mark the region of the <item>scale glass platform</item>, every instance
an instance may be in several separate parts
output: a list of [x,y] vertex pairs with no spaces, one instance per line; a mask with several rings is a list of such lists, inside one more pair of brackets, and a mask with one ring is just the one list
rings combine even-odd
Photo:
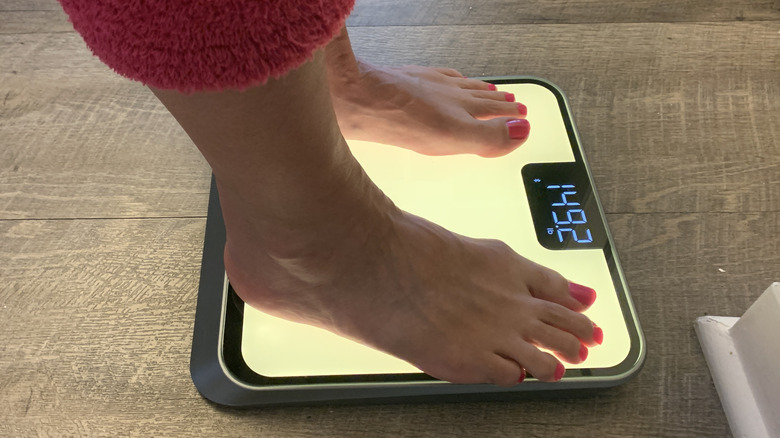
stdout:
[[512,92],[527,108],[532,133],[526,143],[505,157],[485,158],[469,155],[429,157],[396,147],[364,142],[350,142],[350,149],[371,178],[400,208],[428,219],[460,234],[476,238],[500,239],[525,257],[558,271],[569,280],[595,288],[599,298],[585,314],[604,330],[604,344],[590,349],[588,360],[578,365],[569,364],[561,382],[543,383],[530,376],[524,383],[508,389],[489,385],[458,385],[434,379],[404,361],[314,327],[278,319],[245,305],[232,289],[225,274],[222,257],[225,235],[216,187],[212,182],[191,358],[191,375],[198,390],[207,398],[223,405],[244,406],[307,404],[322,402],[369,402],[492,399],[533,395],[570,394],[623,384],[640,370],[645,356],[644,340],[600,202],[563,93],[547,81],[529,77],[485,78],[503,91]]

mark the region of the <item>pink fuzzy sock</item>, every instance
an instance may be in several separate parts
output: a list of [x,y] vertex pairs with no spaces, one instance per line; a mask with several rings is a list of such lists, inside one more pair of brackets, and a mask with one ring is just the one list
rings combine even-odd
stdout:
[[327,44],[340,29],[354,4],[353,0],[59,0],[75,28],[82,36],[93,53],[119,74],[158,88],[191,92],[205,90],[244,89],[282,75],[308,60],[315,50]]

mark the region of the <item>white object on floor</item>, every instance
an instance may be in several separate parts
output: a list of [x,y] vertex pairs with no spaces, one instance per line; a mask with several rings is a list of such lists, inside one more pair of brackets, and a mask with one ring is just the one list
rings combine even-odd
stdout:
[[746,312],[741,318],[710,316],[696,318],[695,328],[734,437],[780,437],[780,360],[780,283],[773,283]]

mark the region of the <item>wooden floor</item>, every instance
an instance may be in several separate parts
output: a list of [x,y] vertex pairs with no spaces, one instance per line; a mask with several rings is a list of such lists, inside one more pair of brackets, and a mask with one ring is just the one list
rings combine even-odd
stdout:
[[209,168],[174,120],[144,87],[118,77],[91,55],[53,0],[4,0],[0,6],[0,385],[0,436],[123,436],[332,436],[336,437],[727,436],[730,432],[693,329],[693,319],[704,314],[739,316],[772,281],[780,281],[780,0],[392,0],[359,0],[349,23],[356,51],[382,65],[410,63],[455,67],[467,76],[531,74],[556,82],[568,95],[647,338],[648,354],[645,369],[631,382],[592,398],[482,403],[285,408],[254,410],[223,409],[202,399],[190,381],[188,365],[210,174]]

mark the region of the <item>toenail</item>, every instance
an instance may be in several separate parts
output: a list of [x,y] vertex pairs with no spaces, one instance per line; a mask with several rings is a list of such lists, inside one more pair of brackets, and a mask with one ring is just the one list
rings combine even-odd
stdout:
[[514,102],[515,100],[515,95],[511,93],[506,93],[505,96],[506,101],[509,102]]
[[557,365],[554,377],[554,380],[557,381],[561,380],[563,376],[565,373],[565,367],[559,362]]
[[587,359],[588,355],[588,348],[583,344],[581,344],[579,352],[579,358],[581,362],[583,362]]
[[517,103],[517,105],[518,113],[522,116],[527,116],[527,108],[524,104],[520,103]]
[[492,91],[496,91],[497,89],[496,85],[492,84],[488,84],[488,89]]
[[509,137],[513,139],[519,140],[523,140],[529,137],[530,129],[530,125],[528,121],[524,119],[514,119],[516,120],[511,120],[506,123],[509,133]]
[[527,376],[525,369],[521,368],[521,374],[518,380],[518,383],[522,383],[526,378],[526,374]]
[[604,336],[603,331],[600,327],[594,325],[593,334],[594,341],[599,345],[603,343]]
[[571,282],[569,284],[569,289],[571,296],[581,303],[586,306],[592,305],[596,298],[596,292],[591,288]]

